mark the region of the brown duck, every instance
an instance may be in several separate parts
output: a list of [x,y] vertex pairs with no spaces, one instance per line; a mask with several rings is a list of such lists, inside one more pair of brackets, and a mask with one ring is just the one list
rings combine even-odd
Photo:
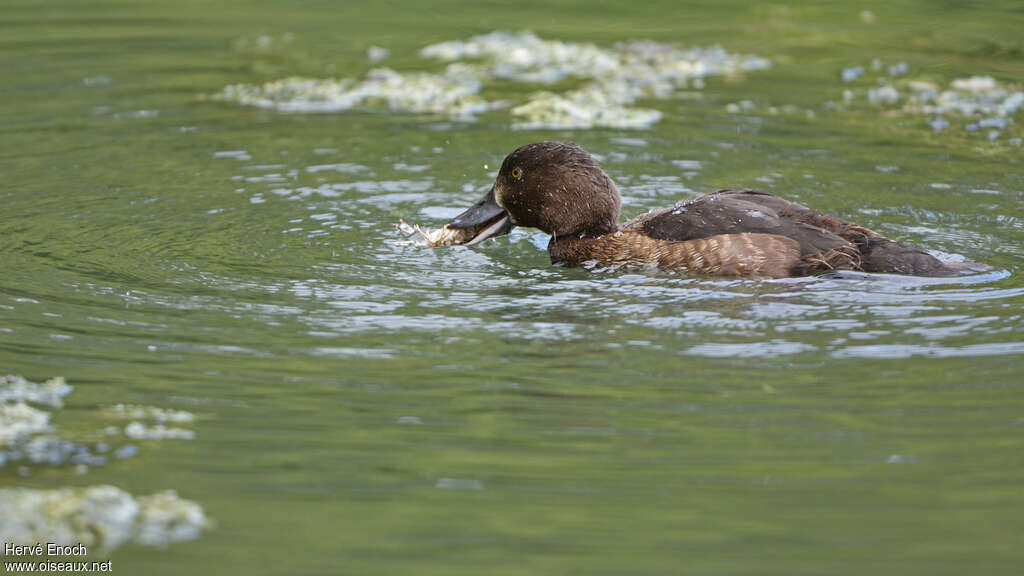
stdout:
[[950,276],[969,269],[969,265],[945,263],[914,247],[885,238],[870,229],[763,192],[748,190],[723,190],[678,203],[619,224],[620,196],[615,184],[586,151],[573,143],[541,142],[519,147],[505,158],[491,191],[479,202],[452,220],[446,227],[466,231],[463,237],[469,245],[507,232],[514,226],[535,227],[553,236],[547,247],[554,263],[574,266],[589,263],[605,266],[655,267],[704,274],[745,277],[779,277],[812,275],[838,269],[927,276]]

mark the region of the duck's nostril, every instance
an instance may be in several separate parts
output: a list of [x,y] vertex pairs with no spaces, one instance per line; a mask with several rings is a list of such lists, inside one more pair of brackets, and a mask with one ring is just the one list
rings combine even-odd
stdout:
[[495,190],[493,186],[485,197],[465,211],[451,220],[445,227],[449,229],[463,230],[467,233],[462,236],[467,239],[465,244],[470,245],[478,243],[488,238],[508,233],[513,226],[508,212],[497,203],[495,196]]
[[505,209],[496,202],[494,186],[483,198],[468,209],[451,220],[448,225],[449,228],[472,228],[487,224],[501,216],[506,214]]

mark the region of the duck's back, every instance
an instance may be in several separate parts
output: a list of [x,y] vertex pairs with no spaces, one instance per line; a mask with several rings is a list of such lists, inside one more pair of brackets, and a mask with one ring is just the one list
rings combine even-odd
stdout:
[[622,230],[635,232],[652,239],[670,242],[684,242],[715,236],[754,234],[753,238],[780,236],[798,242],[801,258],[790,271],[790,275],[807,275],[835,269],[852,269],[874,272],[935,276],[956,275],[957,270],[921,250],[883,237],[869,229],[826,213],[813,210],[771,194],[752,190],[723,190],[718,192],[679,202],[675,206],[647,213],[626,223]]
[[729,190],[702,196],[686,201],[678,202],[675,206],[651,212],[626,223],[623,228],[640,231],[651,238],[674,241],[682,241],[724,234],[752,233],[775,234],[796,240],[800,244],[802,256],[818,254],[844,246],[850,241],[829,230],[803,221],[789,215],[796,213],[790,206],[812,211],[773,195],[744,190]]

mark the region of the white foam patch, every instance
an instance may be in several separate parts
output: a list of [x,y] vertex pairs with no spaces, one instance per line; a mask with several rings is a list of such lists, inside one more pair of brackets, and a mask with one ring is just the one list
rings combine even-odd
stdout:
[[[17,445],[34,435],[50,431],[49,419],[50,413],[30,407],[22,402],[12,404],[0,404],[0,447],[5,447]],[[0,452],[0,457],[5,453]]]
[[284,112],[323,113],[347,111],[355,107],[382,104],[394,111],[413,113],[436,113],[468,118],[496,106],[476,96],[481,86],[473,71],[466,66],[452,65],[442,74],[420,73],[400,73],[387,68],[371,70],[363,80],[343,79],[318,79],[294,77],[259,85],[238,84],[226,87],[218,97],[222,99],[256,107],[272,109]]
[[592,88],[570,92],[562,95],[544,92],[537,95],[529,102],[513,109],[512,113],[525,119],[515,123],[514,127],[521,129],[557,128],[567,129],[586,129],[596,127],[621,128],[647,128],[658,122],[663,114],[657,110],[643,109],[633,109],[622,106],[604,92]]
[[[870,103],[889,112],[896,110],[904,113],[932,117],[928,124],[937,134],[951,125],[947,118],[960,117],[968,121],[964,126],[965,131],[984,133],[989,140],[997,140],[1003,131],[1012,129],[1014,116],[1024,109],[1024,90],[1020,85],[1006,84],[986,75],[952,80],[946,90],[931,82],[918,80],[896,81],[890,78],[882,81],[882,85],[866,90],[866,99]],[[848,104],[854,101],[853,91],[844,90],[843,101]]]
[[590,85],[561,94],[540,91],[528,102],[512,109],[512,114],[524,118],[513,126],[521,128],[546,128],[583,129],[595,127],[646,128],[659,121],[663,114],[656,110],[627,108],[641,98],[666,99],[679,87],[699,87],[699,80],[708,76],[738,73],[769,68],[770,62],[762,58],[732,55],[720,47],[681,49],[672,45],[646,41],[633,41],[607,49],[588,44],[543,40],[530,32],[508,32],[498,31],[461,41],[449,42],[425,47],[421,55],[452,61],[471,58],[486,59],[485,73],[498,78],[522,82],[551,83],[567,77],[594,79]]
[[[174,542],[196,539],[208,522],[201,507],[192,501],[180,499],[173,490],[137,498],[117,487],[103,485],[84,488],[63,488],[48,490],[21,488],[0,488],[0,541],[16,545],[33,545],[39,541],[67,546],[82,544],[108,551],[130,541],[143,545],[163,547]],[[88,467],[106,464],[108,452],[118,459],[133,457],[139,450],[132,444],[125,444],[115,449],[105,441],[88,446],[52,435],[51,412],[33,407],[30,403],[54,409],[63,407],[63,398],[72,390],[62,378],[53,378],[39,385],[20,376],[0,376],[0,456],[0,467],[16,462],[21,463],[18,473],[31,474],[30,465],[56,466],[73,463],[79,472],[87,471]],[[158,423],[149,427],[134,421],[127,427],[141,429],[140,435],[124,430],[127,437],[136,438],[195,437],[191,430],[163,427],[163,422],[188,423],[195,419],[191,413],[154,407],[118,404],[107,411],[109,417],[151,420]],[[104,434],[120,434],[120,428],[108,427]]]
[[910,86],[912,92],[909,103],[903,110],[923,114],[942,114],[953,113],[970,116],[975,115],[1004,117],[1014,115],[1024,107],[1024,92],[1017,87],[1013,87],[999,83],[990,77],[974,77],[970,78],[953,80],[949,89],[940,92],[925,86],[917,86],[917,90]]
[[[9,463],[18,463],[31,472],[27,465],[61,466],[69,464],[81,467],[102,466],[109,462],[107,454],[114,448],[106,442],[85,443],[75,436],[71,440],[55,435],[56,427],[51,424],[52,413],[29,404],[55,409],[63,408],[63,399],[72,389],[62,377],[53,378],[39,385],[20,376],[0,376],[0,468]],[[186,428],[167,426],[166,424],[184,425],[193,423],[196,417],[190,412],[156,407],[118,404],[102,411],[105,417],[133,421],[124,427],[110,426],[103,432],[108,435],[122,435],[133,440],[195,439],[195,432]],[[138,450],[131,444],[124,444],[114,449],[115,457],[120,458],[125,454],[134,455]]]
[[679,88],[700,89],[705,76],[732,75],[770,68],[771,63],[763,58],[731,54],[720,47],[681,49],[673,45],[646,41],[635,41],[605,48],[591,44],[545,40],[528,31],[519,32],[497,31],[485,35],[427,46],[420,51],[421,56],[450,63],[443,73],[416,72],[402,73],[387,69],[374,69],[363,80],[290,78],[261,85],[235,85],[226,87],[218,98],[243,104],[287,112],[339,112],[362,106],[383,104],[398,112],[443,114],[468,120],[483,112],[510,106],[504,101],[487,101],[478,96],[484,83],[495,79],[534,84],[553,84],[570,77],[591,81],[575,90],[558,93],[548,91],[536,93],[525,102],[514,103],[511,112],[517,119],[512,126],[519,128],[541,128],[586,129],[595,127],[646,128],[659,121],[663,114],[658,110],[630,107],[640,99],[667,99]]
[[59,377],[48,380],[41,384],[34,383],[20,376],[12,375],[0,376],[0,403],[19,402],[28,402],[60,409],[63,405],[62,398],[71,392],[72,388],[66,384],[64,378]]
[[179,423],[187,423],[195,421],[195,416],[191,412],[149,406],[116,404],[109,411],[110,415],[115,417],[135,420],[146,419],[150,419],[160,423],[174,422]]
[[150,440],[183,439],[190,440],[195,438],[195,432],[187,429],[173,427],[169,427],[159,424],[148,426],[140,422],[134,421],[124,427],[124,434],[130,438],[140,440]]
[[182,499],[173,491],[165,491],[148,496],[136,497],[114,486],[101,485],[84,488],[65,488],[50,490],[42,490],[23,488],[1,488],[0,496],[0,541],[18,545],[33,545],[40,541],[65,546],[82,544],[88,547],[97,546],[105,553],[129,542],[148,546],[164,547],[172,543],[197,539],[209,522],[200,506],[194,502]]

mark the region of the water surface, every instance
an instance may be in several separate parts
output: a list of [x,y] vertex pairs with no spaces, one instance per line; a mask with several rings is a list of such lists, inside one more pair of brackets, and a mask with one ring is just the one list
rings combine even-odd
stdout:
[[[215,524],[197,540],[159,550],[130,544],[112,553],[118,574],[242,573],[935,574],[1014,573],[1021,562],[1024,335],[1022,331],[1024,206],[1020,113],[994,139],[955,114],[936,132],[933,115],[902,114],[867,100],[867,91],[890,81],[889,67],[907,63],[906,76],[946,86],[959,77],[990,76],[1009,86],[1024,79],[1019,33],[1024,17],[1012,3],[984,10],[927,4],[659,5],[336,5],[332,3],[8,2],[0,19],[0,179],[0,370],[40,380],[60,375],[76,388],[53,418],[61,432],[95,442],[102,407],[124,403],[191,411],[194,440],[139,441],[139,455],[77,473],[74,466],[0,467],[0,486],[44,488],[112,484],[136,495],[171,489],[200,505]],[[595,271],[551,267],[543,234],[530,229],[472,248],[432,249],[398,245],[397,219],[437,226],[482,195],[505,154],[521,144],[542,139],[574,140],[598,156],[621,190],[625,218],[724,186],[757,187],[858,221],[878,231],[953,257],[990,263],[992,271],[964,278],[924,279],[858,274],[780,281],[701,279],[663,272]],[[647,129],[515,130],[508,110],[491,110],[471,120],[366,107],[335,114],[281,113],[217,99],[226,85],[263,83],[293,76],[360,78],[374,66],[439,73],[445,66],[417,54],[427,44],[522,28],[548,39],[610,46],[630,38],[711,47],[770,59],[772,68],[721,78],[636,105],[661,111],[662,119]],[[494,80],[480,92],[487,100],[522,100],[545,86]],[[866,75],[844,84],[842,70],[859,65]],[[381,63],[366,58],[372,45],[391,51]]]

